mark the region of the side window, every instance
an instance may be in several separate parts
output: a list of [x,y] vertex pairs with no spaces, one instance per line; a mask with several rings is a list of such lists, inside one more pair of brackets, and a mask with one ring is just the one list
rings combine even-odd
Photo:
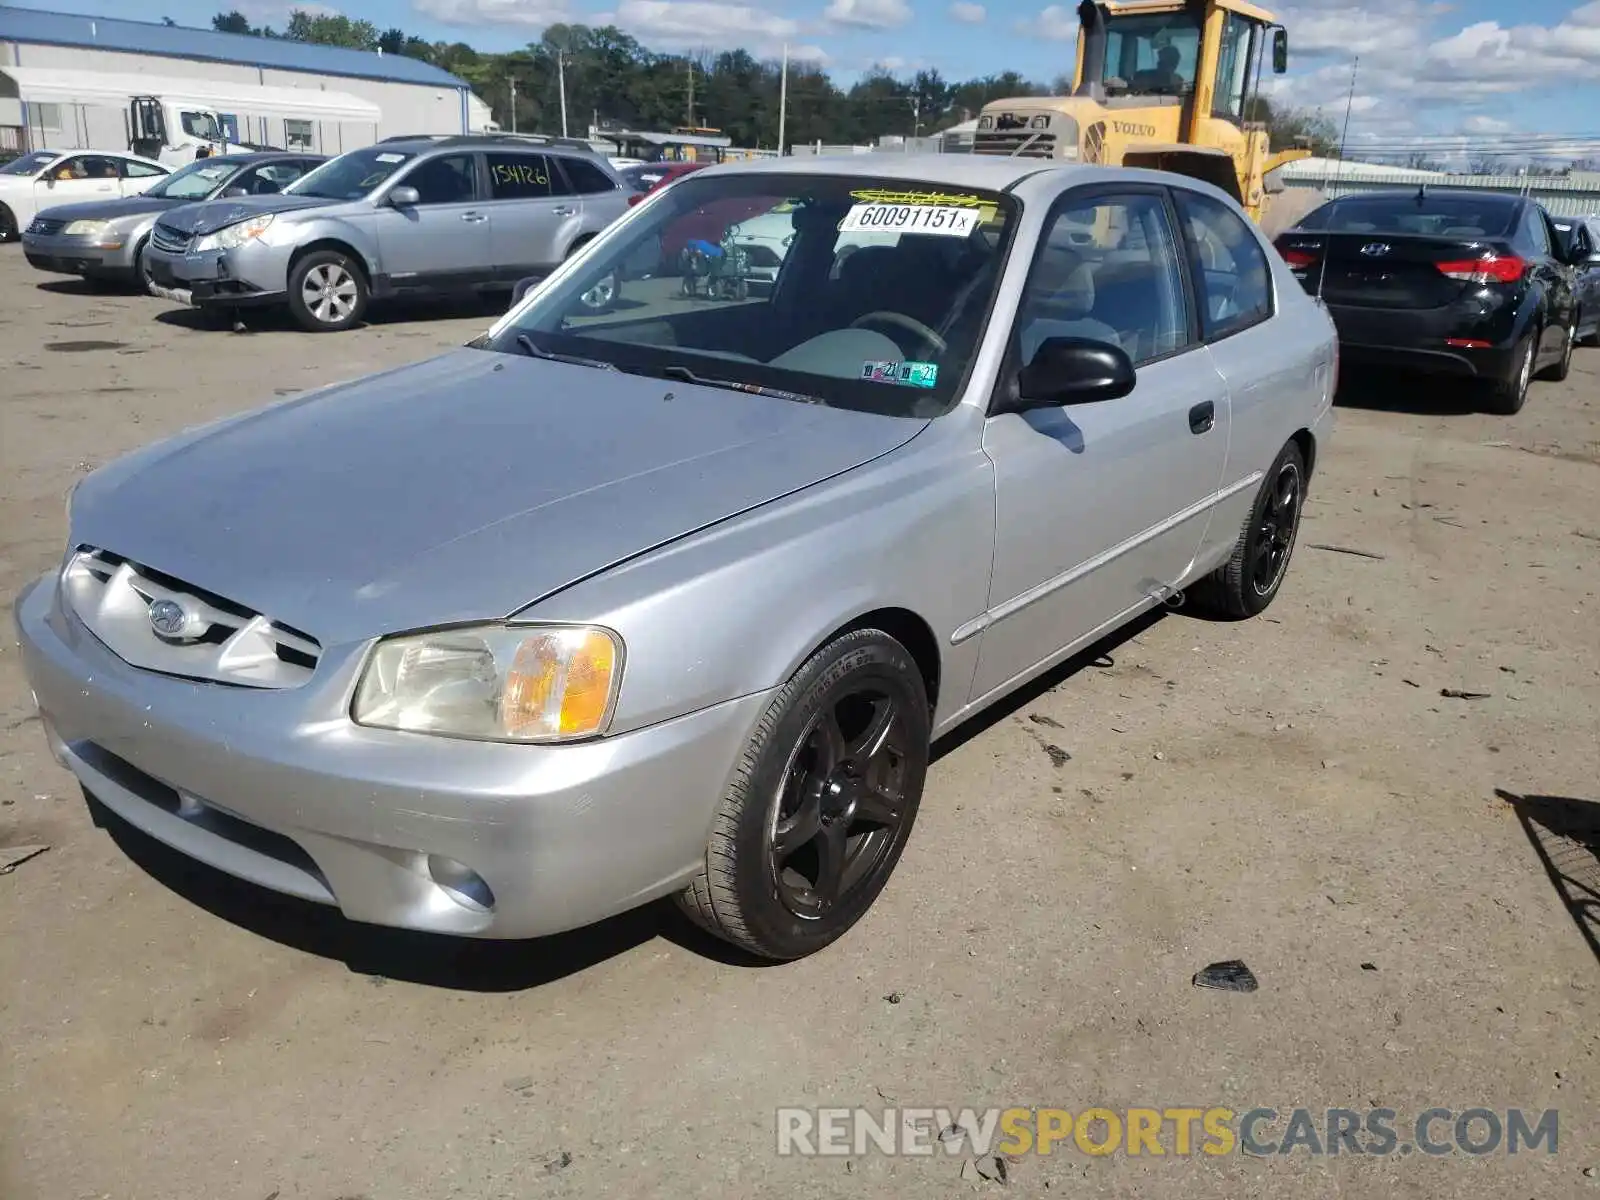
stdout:
[[574,193],[579,194],[597,194],[616,190],[616,186],[610,177],[594,163],[577,156],[567,156],[560,160]]
[[313,121],[286,119],[284,123],[285,131],[285,148],[291,151],[309,151],[314,149],[313,136]]
[[261,166],[248,173],[236,186],[242,186],[249,195],[263,195],[280,193],[291,183],[304,173],[301,163],[284,161]]
[[133,160],[123,159],[121,163],[124,175],[129,178],[146,178],[164,175],[166,172],[152,165]]
[[1201,310],[1203,331],[1208,342],[1232,335],[1267,319],[1272,313],[1272,274],[1265,254],[1243,218],[1218,200],[1177,188],[1173,194],[1190,243],[1192,269]]
[[1545,219],[1541,211],[1530,204],[1524,211],[1523,227],[1533,249],[1540,255],[1548,255],[1552,253],[1551,241]]
[[1236,121],[1242,119],[1244,98],[1250,67],[1252,36],[1251,23],[1236,13],[1228,12],[1226,18],[1219,54],[1212,112],[1213,117]]
[[499,153],[486,154],[488,166],[491,195],[495,200],[514,200],[543,198],[566,193],[564,184],[553,175],[551,165],[544,155]]
[[1180,350],[1190,342],[1177,239],[1161,197],[1153,193],[1070,198],[1054,213],[1030,275],[1019,310],[1017,333],[1022,364],[1030,362],[1043,340],[1059,336],[1088,338],[1121,346],[1137,364]]
[[411,170],[399,183],[416,189],[419,195],[419,205],[426,205],[470,202],[476,198],[475,163],[471,153],[436,157],[423,161]]

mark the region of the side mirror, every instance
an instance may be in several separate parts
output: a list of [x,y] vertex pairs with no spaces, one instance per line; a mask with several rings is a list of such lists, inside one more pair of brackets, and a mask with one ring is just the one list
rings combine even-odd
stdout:
[[1287,71],[1288,63],[1288,37],[1286,29],[1281,26],[1274,28],[1272,50],[1272,61],[1274,74],[1283,74]]
[[245,188],[236,185],[223,189],[222,198],[245,198],[248,194]]
[[1109,343],[1078,337],[1051,337],[1040,343],[1031,361],[1018,373],[1018,398],[1010,407],[1014,412],[1118,399],[1130,393],[1137,383],[1135,367],[1125,350]]
[[416,188],[408,186],[397,186],[391,190],[388,196],[388,201],[393,207],[400,208],[415,206],[420,202],[420,194]]

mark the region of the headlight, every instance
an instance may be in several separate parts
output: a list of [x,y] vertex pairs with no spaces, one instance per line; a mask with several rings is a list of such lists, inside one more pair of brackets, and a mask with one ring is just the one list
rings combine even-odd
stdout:
[[195,251],[224,250],[235,249],[261,236],[273,223],[274,214],[268,213],[255,216],[228,226],[211,234],[201,237],[194,246]]
[[110,222],[103,220],[86,219],[70,221],[63,230],[64,236],[83,237],[98,237],[110,228]]
[[354,702],[352,718],[361,725],[445,736],[518,743],[558,742],[603,734],[612,715],[621,676],[623,645],[617,634],[595,626],[473,626],[472,627],[382,639],[368,659]]

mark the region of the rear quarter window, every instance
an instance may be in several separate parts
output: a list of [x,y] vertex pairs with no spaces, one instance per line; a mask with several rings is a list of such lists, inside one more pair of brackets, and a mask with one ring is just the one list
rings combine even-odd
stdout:
[[1264,251],[1245,221],[1226,205],[1210,197],[1176,188],[1173,194],[1189,246],[1191,268],[1200,305],[1204,338],[1209,341],[1225,338],[1269,319],[1273,312],[1271,269]]
[[564,183],[553,172],[552,164],[544,155],[491,153],[486,156],[492,197],[496,200],[511,200],[544,198],[565,193]]
[[616,185],[609,176],[594,163],[578,157],[563,157],[560,161],[575,194],[597,194],[616,190]]

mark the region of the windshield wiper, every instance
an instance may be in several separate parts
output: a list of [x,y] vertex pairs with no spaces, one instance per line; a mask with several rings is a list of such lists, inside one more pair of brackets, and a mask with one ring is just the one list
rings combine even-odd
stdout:
[[695,385],[729,390],[811,404],[825,405],[826,401],[818,396],[729,379],[701,376],[688,367],[678,364],[670,364],[648,373],[666,377],[676,378]]
[[529,356],[544,360],[561,362],[569,364],[611,371],[617,371],[615,364],[606,361],[550,351],[537,346],[526,333],[517,333],[515,341]]

